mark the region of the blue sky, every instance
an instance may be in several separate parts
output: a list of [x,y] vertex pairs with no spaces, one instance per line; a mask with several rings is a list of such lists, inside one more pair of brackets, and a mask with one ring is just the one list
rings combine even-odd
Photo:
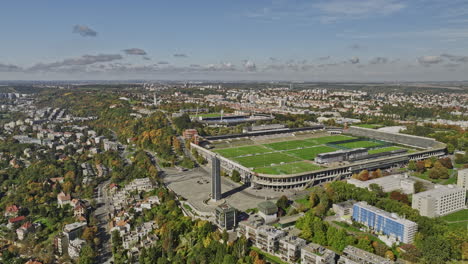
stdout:
[[286,0],[188,1],[123,1],[113,0],[85,1],[4,1],[0,10],[0,80],[63,79],[168,79],[265,80],[356,81],[423,81],[466,80],[468,71],[468,2],[456,0],[336,0],[290,1]]

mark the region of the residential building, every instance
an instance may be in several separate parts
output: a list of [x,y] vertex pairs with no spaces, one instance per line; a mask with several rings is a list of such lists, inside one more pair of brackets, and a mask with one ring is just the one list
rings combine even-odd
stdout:
[[257,229],[256,246],[262,250],[262,251],[273,254],[279,249],[279,240],[287,234],[283,231],[272,227],[264,225],[265,226],[261,226]]
[[436,217],[445,215],[461,210],[465,208],[466,198],[466,189],[457,186],[451,185],[436,185],[435,188],[430,190],[419,193],[413,195],[412,202],[412,208],[413,208],[419,211],[420,215],[430,217]]
[[301,248],[301,264],[334,264],[335,262],[335,253],[332,251],[318,244],[311,243]]
[[64,207],[66,204],[70,204],[71,202],[71,196],[69,194],[65,194],[62,190],[57,196],[57,200],[59,208],[60,207]]
[[82,239],[78,238],[75,239],[71,240],[70,241],[68,247],[68,256],[69,254],[70,258],[75,259],[79,257],[81,249],[86,243],[86,241]]
[[87,225],[87,223],[85,222],[73,222],[75,223],[68,224],[64,226],[63,232],[69,241],[73,240],[76,238],[80,237],[84,229]]
[[258,215],[251,215],[248,220],[244,221],[243,221],[239,223],[238,236],[243,236],[247,239],[248,239],[253,243],[251,244],[256,244],[257,230],[257,228],[261,226],[265,223],[263,218]]
[[306,241],[296,236],[288,236],[281,238],[279,241],[279,247],[278,254],[282,260],[286,261],[287,262],[293,263],[297,262],[300,258],[301,254],[301,248],[306,245]]
[[468,168],[459,170],[458,171],[457,186],[466,189],[464,190],[468,190]]
[[347,247],[343,250],[343,254],[340,257],[337,263],[338,264],[359,264],[363,263],[368,264],[390,264],[395,263],[392,261],[387,259],[358,248],[351,246],[345,246]]
[[223,204],[219,206],[215,209],[215,213],[216,223],[221,229],[231,230],[235,228],[237,224],[237,213],[235,208],[227,204]]
[[375,232],[383,234],[391,237],[401,242],[406,243],[412,243],[417,230],[418,225],[414,222],[400,217],[394,213],[390,213],[369,205],[365,202],[359,202],[354,204],[353,209],[353,220],[357,222],[361,223],[365,225]]

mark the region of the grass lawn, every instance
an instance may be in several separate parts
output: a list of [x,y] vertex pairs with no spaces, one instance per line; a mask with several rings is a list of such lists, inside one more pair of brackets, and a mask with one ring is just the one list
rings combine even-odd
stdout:
[[404,148],[393,146],[390,147],[386,147],[377,149],[370,150],[369,149],[368,154],[374,154],[379,153],[392,151],[402,149]]
[[[457,177],[455,176],[448,179],[431,179],[428,175],[428,171],[427,171],[423,173],[416,173],[418,172],[413,173],[413,176],[429,181],[433,182],[431,183],[449,184],[456,183],[456,179]],[[449,169],[448,172],[449,176],[452,175],[453,169]]]
[[468,215],[468,209],[464,209],[459,211],[440,217],[444,220],[449,222],[462,221],[467,221],[465,224],[468,224]]
[[305,160],[313,160],[316,156],[318,154],[328,152],[332,152],[338,149],[332,147],[326,146],[316,146],[318,147],[314,147],[301,149],[287,151],[286,153],[290,154]]
[[338,141],[348,140],[355,139],[355,137],[348,136],[342,135],[335,135],[331,136],[327,136],[323,137],[306,139],[306,141],[311,142],[316,144],[314,145],[318,145],[330,143]]
[[301,161],[301,162],[290,163],[281,165],[264,167],[254,169],[254,172],[265,174],[279,175],[290,174],[303,173],[301,172],[313,171],[322,168],[318,166],[313,164]]
[[231,158],[250,154],[258,154],[267,152],[271,152],[272,151],[262,146],[256,145],[252,145],[254,146],[249,146],[237,147],[221,149],[216,149],[213,151],[227,158]]
[[359,141],[344,143],[338,145],[340,146],[351,149],[356,148],[368,148],[380,146],[383,145],[380,143],[371,141],[367,141],[363,140],[364,141]]
[[448,225],[449,229],[454,230],[464,229],[468,229],[468,221],[464,221],[466,222],[449,223]]
[[289,162],[300,161],[301,159],[296,157],[281,153],[277,152],[275,153],[271,153],[252,156],[238,157],[233,159],[238,162],[242,165],[249,168],[252,168],[271,166],[271,164],[278,164],[278,165],[282,162],[288,163]]
[[267,253],[256,247],[252,247],[252,251],[253,249],[255,251],[269,262],[277,264],[289,264],[286,262],[282,261],[279,257],[271,255],[272,254]]
[[383,127],[383,125],[375,124],[359,124],[354,126],[365,128],[375,129]]
[[316,143],[311,142],[304,140],[293,140],[289,141],[285,141],[266,144],[264,146],[268,147],[274,150],[286,150],[295,149],[303,147],[309,147],[317,145]]
[[295,200],[295,202],[304,206],[308,208],[309,206],[310,208],[310,202],[309,197],[304,197],[306,198],[303,198]]

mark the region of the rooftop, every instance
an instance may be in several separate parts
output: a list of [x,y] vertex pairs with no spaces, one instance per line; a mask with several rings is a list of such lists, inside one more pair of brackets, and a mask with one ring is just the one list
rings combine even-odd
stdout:
[[414,194],[413,198],[414,197],[423,198],[430,198],[428,197],[435,198],[439,198],[449,193],[453,193],[457,192],[464,191],[464,189],[460,187],[453,185],[435,185],[434,189],[428,190],[420,193]]
[[363,202],[362,201],[354,204],[354,206],[359,206],[359,207],[367,209],[379,215],[395,220],[404,225],[408,225],[410,226],[414,225],[418,226],[417,225],[415,222],[408,220],[404,218],[399,217],[397,214],[388,212],[380,209],[376,207],[369,205],[365,202]]

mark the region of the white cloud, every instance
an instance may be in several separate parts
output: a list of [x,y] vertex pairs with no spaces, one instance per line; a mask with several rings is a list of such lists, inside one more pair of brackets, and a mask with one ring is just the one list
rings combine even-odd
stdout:
[[436,64],[441,63],[443,60],[441,56],[421,56],[423,57],[419,57],[418,60],[419,63],[424,66],[428,66]]

